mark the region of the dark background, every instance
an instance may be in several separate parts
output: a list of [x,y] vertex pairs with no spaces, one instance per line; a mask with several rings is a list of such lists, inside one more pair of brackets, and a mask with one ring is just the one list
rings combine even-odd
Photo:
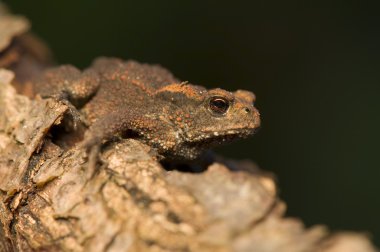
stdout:
[[281,190],[281,196],[288,204],[288,216],[300,216],[308,225],[325,223],[335,230],[348,229],[370,232],[380,245],[380,152],[380,91],[379,80],[380,54],[379,50],[380,40],[379,6],[363,1],[295,1],[291,0],[231,1],[98,1],[94,0],[36,1],[6,1],[15,12],[27,16],[33,24],[33,30],[50,45],[59,63],[70,63],[80,67],[88,66],[95,57],[102,55],[136,59],[143,62],[158,63],[169,68],[181,79],[209,87],[221,87],[232,90],[240,88],[254,91],[258,98],[256,103],[262,114],[263,125],[259,133],[250,140],[241,141],[218,151],[234,158],[249,158],[254,160],[263,168],[277,174]]

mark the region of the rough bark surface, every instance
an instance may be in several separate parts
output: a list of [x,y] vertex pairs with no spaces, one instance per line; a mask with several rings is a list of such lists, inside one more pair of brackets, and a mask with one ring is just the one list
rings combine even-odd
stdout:
[[[74,143],[80,140],[80,134],[72,130],[67,131],[64,126],[69,111],[66,105],[52,99],[31,99],[17,93],[11,83],[15,76],[13,72],[1,69],[0,74],[0,251],[189,251],[320,252],[371,252],[376,250],[364,234],[345,232],[332,234],[323,226],[305,228],[300,220],[284,217],[285,203],[278,199],[274,179],[266,173],[261,171],[250,161],[216,161],[201,173],[189,173],[165,170],[151,153],[150,148],[135,140],[128,139],[112,143],[105,147],[100,157],[102,161],[94,167],[87,163],[87,154],[74,144],[60,144],[64,138]],[[0,51],[10,45],[13,37],[25,32],[28,26],[6,32],[0,29]],[[16,75],[22,74],[22,68],[17,68]],[[0,28],[3,13],[0,8]],[[27,22],[16,17],[15,22]]]

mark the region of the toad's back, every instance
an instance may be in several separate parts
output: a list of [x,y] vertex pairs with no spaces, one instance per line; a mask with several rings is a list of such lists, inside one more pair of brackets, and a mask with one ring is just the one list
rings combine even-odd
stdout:
[[83,110],[88,120],[92,122],[103,116],[116,110],[132,110],[135,108],[141,108],[146,107],[150,109],[158,109],[159,106],[158,101],[154,101],[152,96],[156,90],[163,86],[178,82],[178,80],[167,70],[159,66],[138,63],[134,61],[129,61],[125,62],[119,59],[99,58],[94,63],[92,69],[99,74],[99,87],[96,94],[86,105]]

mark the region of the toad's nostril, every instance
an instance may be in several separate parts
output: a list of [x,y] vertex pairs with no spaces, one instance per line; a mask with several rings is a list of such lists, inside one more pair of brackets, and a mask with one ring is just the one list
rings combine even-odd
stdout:
[[245,106],[244,111],[247,113],[251,112],[251,111],[247,106],[246,108]]

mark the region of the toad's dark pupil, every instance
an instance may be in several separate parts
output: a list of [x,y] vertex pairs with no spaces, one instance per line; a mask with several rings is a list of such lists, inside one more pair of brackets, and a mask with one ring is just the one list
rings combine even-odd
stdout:
[[210,109],[214,112],[219,114],[223,114],[228,110],[229,106],[229,102],[226,100],[222,98],[213,98],[210,102]]

